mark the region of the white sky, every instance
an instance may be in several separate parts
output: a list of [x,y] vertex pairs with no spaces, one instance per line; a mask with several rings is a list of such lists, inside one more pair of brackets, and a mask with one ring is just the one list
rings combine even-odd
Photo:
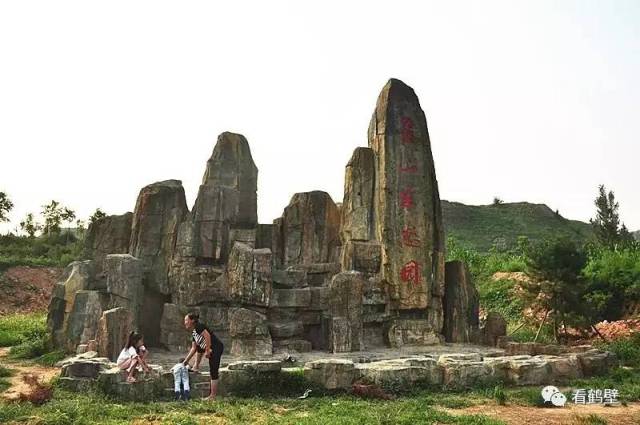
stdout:
[[524,201],[546,203],[568,218],[586,220],[594,214],[593,200],[600,182],[615,191],[622,219],[632,230],[640,228],[640,197],[638,191],[640,84],[640,1],[416,2],[317,2],[314,7],[305,2],[170,2],[156,1],[62,2],[21,0],[0,2],[0,190],[8,193],[15,205],[11,225],[0,226],[0,232],[14,228],[27,212],[37,212],[52,198],[74,209],[85,220],[98,206],[111,215],[133,210],[139,189],[153,182],[172,178],[183,180],[190,209],[218,134],[227,129],[247,136],[259,171],[259,220],[265,224],[281,214],[294,192],[325,189],[338,203],[342,198],[345,166],[356,146],[367,146],[367,127],[379,91],[390,77],[400,78],[415,89],[427,116],[441,198],[472,204],[487,204],[497,195],[507,202]]

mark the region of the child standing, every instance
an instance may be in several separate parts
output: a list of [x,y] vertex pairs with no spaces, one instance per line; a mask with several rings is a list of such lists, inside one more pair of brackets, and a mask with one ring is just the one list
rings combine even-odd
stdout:
[[174,387],[175,399],[178,400],[188,401],[190,398],[190,394],[189,375],[187,366],[183,363],[185,358],[181,358],[178,363],[173,366],[171,370],[174,376]]
[[131,332],[125,346],[120,353],[117,360],[117,364],[120,369],[128,371],[127,382],[131,383],[135,382],[134,373],[139,365],[145,372],[149,372],[150,370],[146,362],[146,359],[148,352],[144,346],[143,336],[135,332]]

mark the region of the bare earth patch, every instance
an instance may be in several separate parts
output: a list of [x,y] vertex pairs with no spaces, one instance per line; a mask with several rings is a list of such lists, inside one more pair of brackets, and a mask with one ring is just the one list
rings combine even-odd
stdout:
[[579,420],[590,415],[597,415],[606,420],[609,425],[635,425],[640,424],[640,403],[631,403],[626,406],[608,407],[600,405],[582,405],[568,404],[562,408],[545,408],[510,405],[503,406],[497,405],[489,405],[475,406],[459,409],[445,409],[446,412],[452,415],[465,415],[480,414],[501,420],[510,425],[523,425],[527,424],[552,425],[580,425],[590,423]]
[[[7,400],[14,400],[18,399],[20,393],[25,393],[29,392],[30,388],[25,382],[23,378],[26,375],[32,375],[36,377],[41,381],[45,383],[50,381],[54,377],[58,375],[60,371],[58,368],[41,366],[34,364],[20,364],[11,362],[7,362],[4,364],[15,372],[14,376],[8,378],[10,386],[7,390],[0,394],[0,398]],[[0,359],[5,358],[9,352],[9,348],[0,348]]]
[[50,301],[53,287],[62,275],[64,269],[57,267],[39,267],[17,266],[7,269],[4,273],[0,272],[0,315],[4,315],[18,313],[46,312]]

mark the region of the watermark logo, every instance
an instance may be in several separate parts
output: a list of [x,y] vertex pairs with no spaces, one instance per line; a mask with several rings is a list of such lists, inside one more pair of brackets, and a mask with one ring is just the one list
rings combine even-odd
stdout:
[[545,403],[550,403],[554,406],[559,407],[563,407],[566,403],[567,399],[565,395],[561,392],[560,392],[558,388],[554,386],[547,386],[542,389],[541,394],[543,399]]
[[[621,404],[618,399],[619,395],[619,391],[616,389],[578,389],[573,391],[572,396],[572,400],[575,404],[590,405],[597,404],[613,406]],[[567,401],[567,397],[555,386],[546,386],[540,391],[545,404],[550,404],[556,407],[562,407],[566,405]]]
[[615,405],[620,404],[618,399],[619,395],[619,391],[616,389],[577,389],[573,394],[572,398],[575,404],[592,404]]

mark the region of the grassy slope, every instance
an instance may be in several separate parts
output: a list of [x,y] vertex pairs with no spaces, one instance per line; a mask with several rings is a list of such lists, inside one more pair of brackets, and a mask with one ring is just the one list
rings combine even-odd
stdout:
[[533,204],[525,202],[515,203],[507,203],[495,206],[491,205],[474,206],[442,200],[442,206],[444,223],[447,236],[452,236],[464,244],[482,251],[488,251],[499,237],[504,239],[508,247],[514,246],[519,235],[527,236],[531,240],[536,240],[550,236],[565,235],[580,242],[587,240],[593,234],[589,223],[566,219],[559,215],[543,204]]

